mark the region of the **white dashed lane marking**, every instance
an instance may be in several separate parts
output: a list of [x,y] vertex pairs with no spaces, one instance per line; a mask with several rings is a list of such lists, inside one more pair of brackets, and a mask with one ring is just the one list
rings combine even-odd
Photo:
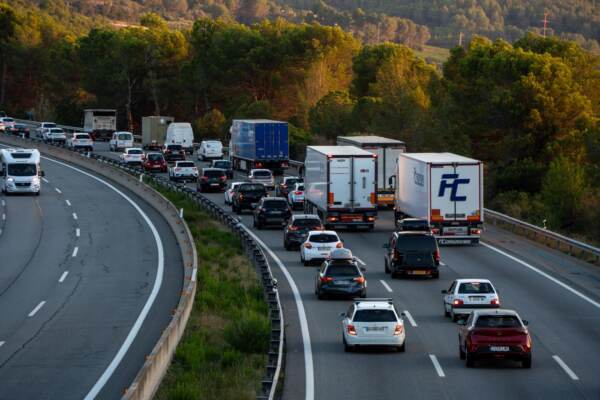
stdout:
[[32,317],[45,305],[46,301],[41,301],[28,315],[28,317]]
[[431,360],[438,375],[438,376],[442,378],[445,377],[445,374],[436,356],[431,354],[430,353],[429,357]]
[[78,253],[78,248],[77,246],[73,249],[72,256],[72,257],[76,257]]
[[404,313],[406,317],[409,321],[412,327],[416,327],[418,326],[416,322],[409,311],[408,310],[404,310]]
[[387,291],[391,293],[392,292],[393,292],[392,288],[383,280],[380,280],[381,283]]
[[55,188],[55,191],[60,194],[62,194],[62,192],[59,188]]
[[580,379],[578,377],[568,366],[559,356],[555,355],[552,356],[552,357],[564,371],[572,380],[577,381]]
[[69,271],[64,271],[60,278],[59,278],[58,282],[60,283],[64,282],[64,281],[69,273]]
[[78,218],[77,214],[75,213],[72,214],[74,220],[77,220]]
[[71,202],[67,199],[66,201],[65,199],[66,204],[69,206],[71,206]]

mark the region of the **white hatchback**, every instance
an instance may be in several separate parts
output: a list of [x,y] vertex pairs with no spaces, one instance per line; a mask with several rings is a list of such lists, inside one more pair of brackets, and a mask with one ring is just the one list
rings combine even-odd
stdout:
[[93,141],[90,135],[87,133],[76,132],[71,135],[67,140],[67,146],[73,150],[81,149],[86,150],[93,151]]
[[391,299],[366,299],[355,300],[345,313],[341,313],[342,322],[344,350],[348,352],[353,350],[359,346],[391,346],[400,352],[404,352],[406,347],[405,340],[406,340],[403,320],[402,315],[397,312]]
[[194,181],[198,179],[198,169],[193,161],[176,161],[174,166],[169,169],[169,179],[174,181],[187,180]]
[[236,187],[245,182],[232,182],[227,190],[225,190],[224,195],[224,201],[226,205],[230,205],[232,202],[233,193]]
[[267,169],[252,169],[248,176],[248,180],[252,183],[258,183],[262,184],[269,190],[273,190],[275,185],[274,184],[274,179],[273,175],[271,171]]
[[304,243],[300,247],[300,260],[305,266],[310,264],[310,263],[323,261],[329,258],[331,251],[337,248],[343,248],[343,243],[335,231],[310,231]]
[[494,286],[489,280],[483,279],[456,279],[447,290],[442,290],[444,310],[444,316],[451,317],[454,322],[463,317],[467,317],[474,309],[481,309],[500,308],[500,302],[499,296]]
[[302,207],[304,203],[305,196],[304,189],[304,182],[295,183],[293,188],[289,191],[288,196],[288,201],[293,209]]
[[128,164],[142,164],[145,158],[145,154],[141,148],[135,148],[132,147],[124,149],[124,152],[120,156],[121,160]]

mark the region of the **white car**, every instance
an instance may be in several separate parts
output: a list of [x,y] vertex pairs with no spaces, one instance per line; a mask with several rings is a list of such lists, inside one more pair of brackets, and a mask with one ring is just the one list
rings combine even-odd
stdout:
[[337,248],[343,248],[343,243],[335,231],[310,231],[306,239],[300,248],[300,260],[305,266],[310,264],[310,263],[323,261],[329,258],[331,251]]
[[42,138],[44,142],[65,143],[66,141],[66,135],[62,128],[46,128],[43,132],[43,136]]
[[227,190],[225,190],[224,195],[224,200],[226,205],[228,205],[232,204],[232,199],[235,188],[245,182],[232,182]]
[[134,138],[132,133],[124,131],[118,131],[113,133],[112,137],[109,143],[109,147],[110,151],[118,152],[122,149],[133,147]]
[[500,308],[500,302],[499,296],[494,286],[489,280],[483,279],[456,279],[451,285],[448,290],[442,290],[444,310],[444,315],[452,318],[453,321],[457,321],[461,316],[466,317],[475,309],[483,309]]
[[52,128],[57,128],[56,123],[52,122],[42,122],[38,128],[37,131],[37,135],[39,138],[43,138],[43,134],[45,130]]
[[288,202],[293,209],[302,208],[304,203],[304,183],[295,183],[293,189],[290,190],[288,194]]
[[141,148],[135,148],[132,147],[124,149],[123,153],[120,154],[120,160],[128,164],[142,164],[145,159],[145,154]]
[[197,155],[198,160],[204,161],[210,159],[221,159],[223,156],[223,150],[222,152],[223,147],[222,143],[218,140],[205,140],[202,141],[198,150]]
[[267,169],[252,169],[248,176],[248,180],[252,183],[258,183],[262,184],[269,190],[273,190],[275,185],[274,184],[274,179],[273,175],[271,171]]
[[88,133],[76,132],[71,135],[67,140],[67,146],[73,150],[79,150],[81,149],[86,150],[93,151],[93,141],[91,137]]
[[169,168],[169,179],[175,181],[183,180],[187,180],[194,181],[198,179],[198,169],[193,161],[176,161],[174,166]]
[[404,352],[406,347],[405,341],[406,339],[404,325],[402,318],[403,314],[397,312],[391,299],[366,299],[355,300],[350,306],[346,312],[341,314],[342,320],[344,350],[348,352],[352,351],[360,346],[389,346],[393,347],[400,352]]
[[0,130],[2,131],[11,130],[14,128],[15,124],[15,122],[13,118],[9,117],[2,117],[4,118],[0,118]]

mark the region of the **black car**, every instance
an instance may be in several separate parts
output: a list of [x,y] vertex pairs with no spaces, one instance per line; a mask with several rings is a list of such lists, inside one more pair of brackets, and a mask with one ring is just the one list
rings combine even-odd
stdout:
[[236,187],[232,197],[232,204],[231,202],[232,209],[235,213],[240,214],[245,209],[253,210],[262,198],[267,196],[267,192],[264,185],[256,183],[242,183]]
[[197,183],[197,192],[218,191],[223,191],[226,186],[226,180],[227,178],[224,170],[219,169],[211,168],[203,168],[198,176]]
[[399,231],[412,231],[427,232],[431,232],[431,227],[429,223],[426,219],[410,218],[405,218],[397,221],[397,227]]
[[402,275],[407,276],[429,276],[435,279],[439,278],[439,272],[438,268],[440,261],[440,254],[437,242],[434,236],[430,233],[405,231],[393,233],[388,243],[383,246],[386,250],[385,259],[385,273],[391,273],[392,278]]
[[230,160],[213,160],[210,165],[211,168],[217,168],[225,170],[227,177],[227,178],[232,179],[233,177],[233,171]]
[[315,294],[321,299],[328,295],[331,295],[366,298],[366,280],[363,274],[365,268],[359,268],[350,251],[346,249],[337,249],[332,252],[329,260],[324,261],[318,271],[315,286]]
[[317,215],[309,214],[295,214],[291,219],[284,229],[283,245],[286,250],[290,250],[293,248],[299,248],[304,241],[305,241],[309,231],[320,230],[325,230],[320,219]]
[[280,197],[263,197],[258,204],[254,211],[253,225],[258,229],[262,229],[263,226],[273,225],[281,227],[283,225],[291,218],[292,212],[286,200]]
[[175,144],[168,144],[163,147],[163,154],[167,162],[172,162],[186,159],[185,151],[181,145]]
[[287,198],[290,189],[294,188],[295,183],[303,182],[303,179],[299,177],[284,177],[281,183],[277,184],[275,188],[275,196]]

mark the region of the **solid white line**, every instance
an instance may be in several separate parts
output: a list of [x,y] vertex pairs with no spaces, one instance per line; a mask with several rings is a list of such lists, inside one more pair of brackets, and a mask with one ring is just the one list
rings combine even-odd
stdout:
[[4,212],[2,215],[2,220],[6,220],[6,215]]
[[447,265],[442,261],[440,261],[440,265],[445,266]]
[[2,200],[1,203],[3,207],[6,205],[5,200]]
[[78,218],[77,214],[75,213],[72,214],[74,220],[77,220]]
[[76,237],[80,237],[80,228],[76,228],[75,234],[76,232]]
[[356,259],[361,265],[366,266],[366,263],[361,260],[360,258],[356,257],[355,257]]
[[4,345],[5,343],[5,341],[0,341],[0,347]]
[[559,356],[555,355],[551,356],[567,374],[573,380],[578,381],[579,379],[578,377],[568,366]]
[[404,313],[406,317],[409,321],[412,327],[418,327],[417,323],[416,322],[413,318],[411,314],[408,310],[404,310]]
[[383,280],[380,280],[381,283],[388,292],[393,292],[393,291],[389,285]]
[[64,282],[64,281],[69,273],[69,271],[64,271],[60,278],[59,278],[58,282],[60,283]]
[[78,248],[77,246],[75,247],[74,248],[72,253],[72,257],[76,257],[78,253]]
[[271,249],[255,234],[244,225],[240,224],[269,254],[278,265],[282,271],[292,290],[298,311],[303,343],[305,370],[305,400],[314,400],[314,372],[312,350],[306,314],[300,293],[296,284],[293,278],[283,263]]
[[572,293],[596,307],[600,309],[600,303],[595,301],[589,297],[550,275],[531,265],[495,247],[486,243],[481,242],[481,246],[482,245],[498,253],[503,255],[520,264],[534,271],[548,279]]
[[66,201],[65,199],[66,204],[69,206],[71,206],[71,202],[67,199]]
[[49,183],[49,179],[48,181],[47,179],[43,177],[41,178],[45,183]]
[[429,356],[439,377],[445,377],[445,375],[441,366],[436,356],[431,354]]
[[56,188],[55,187],[55,191],[60,194],[63,192],[59,189],[57,188]]
[[28,317],[32,317],[43,307],[46,302],[47,301],[41,301],[28,315]]

